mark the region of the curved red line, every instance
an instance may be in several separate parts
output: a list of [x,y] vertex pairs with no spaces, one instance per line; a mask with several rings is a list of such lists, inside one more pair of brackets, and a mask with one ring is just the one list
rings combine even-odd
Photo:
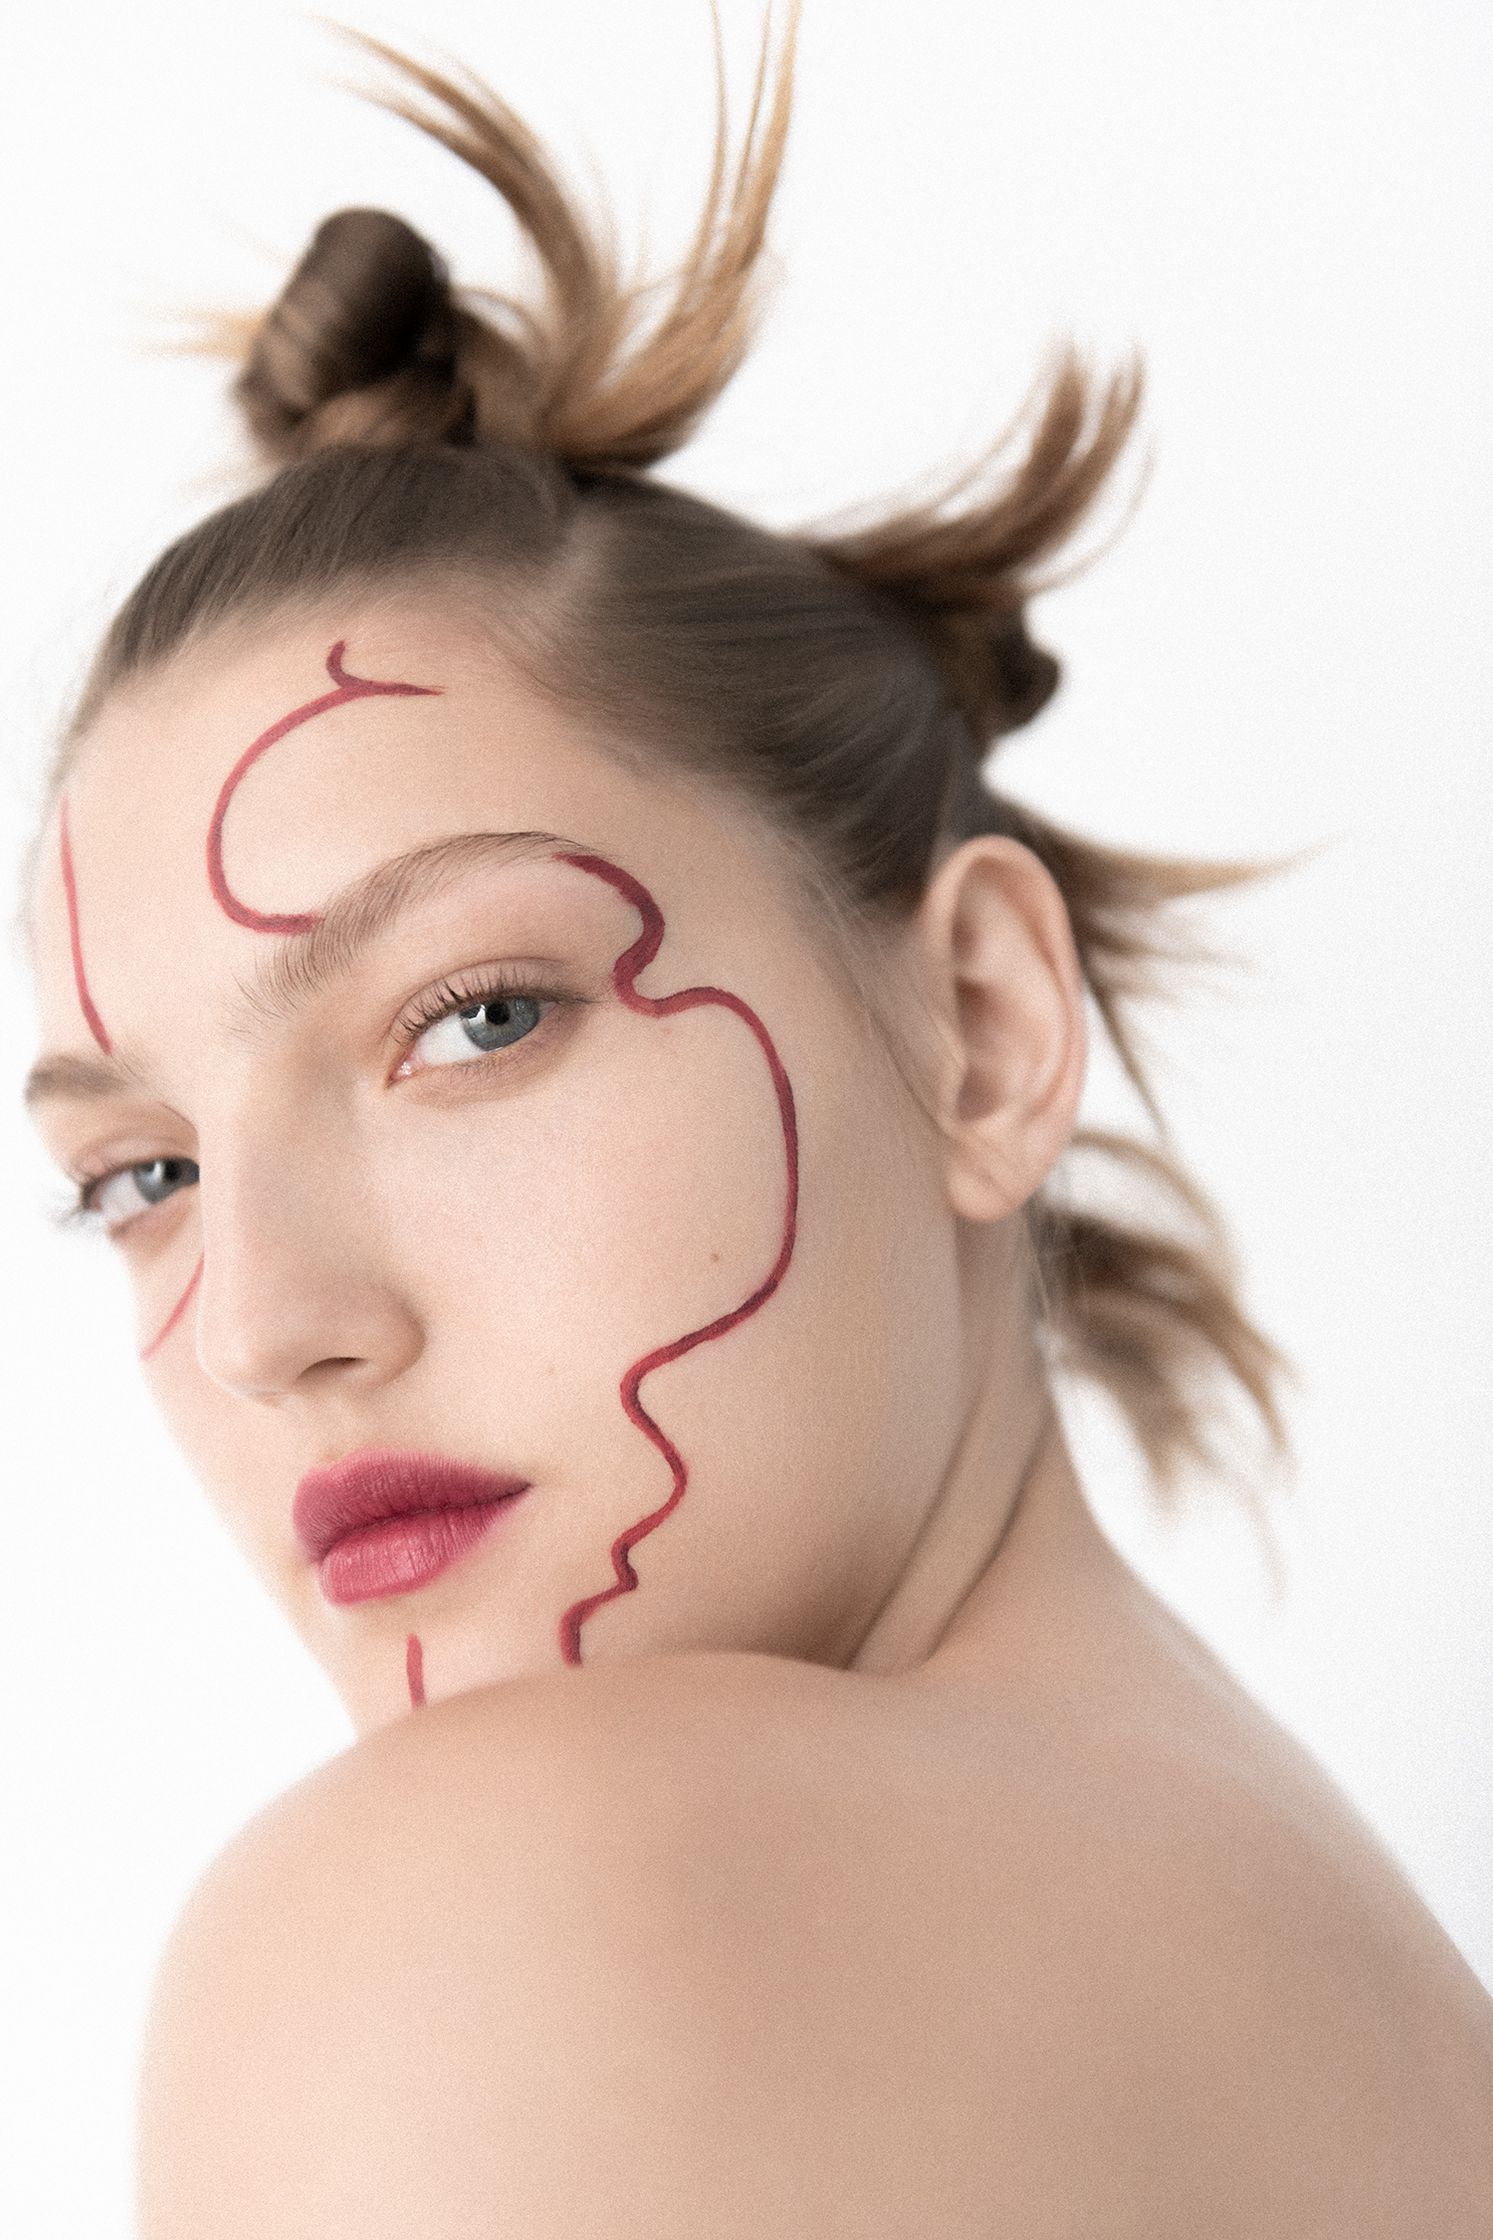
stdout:
[[61,801],[60,824],[60,844],[61,866],[68,916],[72,966],[76,990],[87,1023],[97,1045],[107,1054],[113,1049],[110,1038],[88,988],[82,950],[75,873],[70,841],[66,796]]
[[[421,686],[407,682],[370,680],[353,675],[344,667],[345,639],[330,648],[325,664],[334,689],[292,710],[261,733],[239,757],[220,789],[209,826],[206,849],[209,885],[217,903],[234,922],[259,932],[287,935],[304,934],[317,924],[320,913],[262,913],[241,902],[229,888],[223,861],[223,833],[228,807],[242,777],[267,750],[294,729],[342,704],[367,696],[436,696],[445,688]],[[418,1637],[411,1635],[407,1643],[406,1674],[412,1705],[424,1703],[423,1656]],[[152,1352],[176,1323],[202,1271],[202,1261],[169,1320],[146,1352]]]
[[656,1018],[699,1005],[722,1004],[744,1020],[758,1040],[773,1078],[785,1144],[787,1191],[782,1242],[774,1268],[747,1300],[713,1321],[645,1355],[625,1372],[619,1386],[623,1409],[668,1461],[674,1482],[669,1496],[660,1507],[625,1529],[610,1548],[615,1584],[565,1610],[559,1625],[561,1651],[566,1663],[580,1664],[580,1627],[591,1611],[640,1584],[628,1551],[663,1521],[678,1504],[688,1480],[688,1469],[677,1448],[637,1399],[638,1385],[653,1369],[678,1358],[702,1342],[724,1335],[764,1303],[781,1281],[795,1246],[798,1197],[798,1155],[795,1105],[790,1084],[769,1032],[751,1007],[731,992],[703,985],[654,999],[635,990],[636,975],[656,956],[666,925],[654,898],[637,879],[596,854],[566,853],[557,858],[606,880],[638,910],[644,930],[613,965],[613,986],[623,1001],[633,1009]]
[[204,1260],[200,1257],[188,1282],[166,1320],[141,1352],[140,1357],[142,1361],[151,1357],[176,1327],[197,1287],[203,1272]]
[[352,676],[342,662],[346,640],[331,647],[325,663],[335,689],[295,709],[262,732],[240,756],[220,789],[207,835],[208,878],[214,896],[225,913],[238,924],[266,933],[295,934],[306,932],[318,922],[319,913],[264,914],[239,901],[229,888],[223,864],[223,828],[229,804],[241,779],[264,752],[291,731],[335,707],[363,697],[378,695],[435,695],[444,690],[402,682],[376,681]]

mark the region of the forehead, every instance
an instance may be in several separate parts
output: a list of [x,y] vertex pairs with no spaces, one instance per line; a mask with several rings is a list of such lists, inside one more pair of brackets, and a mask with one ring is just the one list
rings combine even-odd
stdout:
[[66,787],[73,825],[88,832],[96,865],[158,858],[173,846],[184,869],[192,850],[202,856],[226,785],[223,851],[238,869],[272,868],[276,885],[288,893],[307,870],[334,883],[366,867],[368,844],[410,846],[484,824],[508,804],[559,802],[626,821],[691,790],[681,776],[626,742],[611,743],[535,687],[483,631],[430,606],[381,604],[223,632],[112,695],[82,743]]
[[[382,601],[226,632],[112,697],[85,738],[42,841],[30,913],[40,1001],[50,1046],[88,1047],[72,940],[79,935],[92,998],[112,1031],[144,1042],[162,1021],[210,1023],[228,989],[264,958],[266,931],[311,912],[380,865],[464,833],[554,833],[611,858],[656,894],[675,940],[723,960],[744,935],[758,952],[776,936],[802,948],[804,903],[779,840],[757,816],[721,789],[563,707],[529,680],[479,625],[438,605]],[[499,877],[572,882],[576,872],[532,864]],[[62,862],[64,812],[76,887],[70,915]],[[622,942],[636,934],[631,912],[612,900]],[[405,689],[339,690],[337,676]]]

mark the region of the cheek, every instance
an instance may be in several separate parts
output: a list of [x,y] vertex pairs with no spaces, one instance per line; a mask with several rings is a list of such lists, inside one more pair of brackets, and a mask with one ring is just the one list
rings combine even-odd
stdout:
[[[427,1335],[428,1368],[450,1420],[515,1464],[584,1478],[595,1464],[643,1508],[669,1483],[663,1463],[625,1411],[619,1390],[634,1363],[738,1310],[768,1278],[783,1248],[789,1160],[773,1080],[752,1033],[733,1015],[711,1006],[654,1021],[608,1011],[578,1061],[526,1096],[401,1119],[401,1157],[386,1218]],[[705,1503],[730,1536],[749,1515],[771,1543],[821,1535],[826,1548],[935,1474],[959,1414],[958,1279],[933,1165],[920,1158],[867,1085],[865,1070],[826,1033],[819,1067],[776,1034],[798,1112],[798,1204],[793,1250],[779,1284],[753,1312],[649,1370],[637,1390],[644,1409],[684,1453],[697,1495],[660,1534],[706,1531]],[[801,1498],[806,1483],[817,1489],[811,1517]]]
[[[617,1391],[624,1373],[640,1357],[732,1312],[765,1280],[781,1252],[788,1191],[787,1153],[773,1084],[754,1038],[733,1015],[711,1007],[656,1021],[609,1009],[585,1023],[584,1048],[562,1055],[547,1080],[524,1095],[439,1109],[431,1099],[400,1118],[398,1162],[380,1162],[405,1282],[417,1298],[439,1374],[457,1370],[507,1398],[516,1424],[571,1425],[598,1400],[613,1439],[622,1425]],[[759,1310],[763,1318],[782,1313],[791,1295],[791,1262],[782,1286]],[[735,1332],[695,1349],[726,1358]]]

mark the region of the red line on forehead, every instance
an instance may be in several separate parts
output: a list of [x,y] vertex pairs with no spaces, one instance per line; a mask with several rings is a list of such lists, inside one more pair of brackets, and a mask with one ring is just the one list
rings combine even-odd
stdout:
[[367,696],[436,696],[443,690],[405,682],[377,681],[354,676],[345,669],[342,658],[347,644],[343,639],[330,648],[325,665],[335,688],[293,710],[262,732],[235,762],[219,793],[207,835],[208,879],[215,899],[231,920],[252,930],[278,934],[306,933],[318,922],[318,913],[261,914],[235,896],[229,887],[223,863],[223,829],[228,807],[238,784],[255,762],[271,747],[290,732],[334,708]]
[[72,964],[75,986],[86,1021],[98,1047],[108,1055],[112,1050],[111,1040],[93,1000],[87,983],[81,941],[76,880],[70,841],[66,796],[61,800],[60,823],[60,844],[61,870],[67,906]]
[[637,1399],[639,1383],[654,1369],[685,1354],[700,1343],[719,1338],[758,1310],[779,1284],[794,1251],[798,1197],[798,1144],[795,1104],[790,1083],[768,1030],[751,1006],[731,992],[705,985],[654,998],[636,991],[635,977],[656,955],[665,931],[664,917],[652,895],[639,881],[600,855],[569,852],[556,858],[605,880],[639,911],[644,929],[613,965],[613,986],[624,1004],[655,1019],[696,1006],[716,1004],[732,1010],[751,1029],[767,1062],[776,1093],[784,1142],[787,1183],[781,1246],[772,1271],[745,1301],[706,1325],[648,1353],[624,1372],[619,1391],[624,1411],[669,1463],[674,1483],[664,1504],[626,1529],[611,1546],[614,1585],[567,1608],[560,1622],[560,1648],[566,1663],[580,1664],[580,1627],[591,1611],[640,1584],[628,1552],[675,1509],[688,1483],[688,1467],[676,1446]]

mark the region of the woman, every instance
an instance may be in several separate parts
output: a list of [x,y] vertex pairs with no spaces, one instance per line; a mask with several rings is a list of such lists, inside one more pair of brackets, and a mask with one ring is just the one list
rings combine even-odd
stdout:
[[662,308],[625,290],[522,124],[495,98],[388,56],[425,97],[407,112],[496,186],[533,237],[545,282],[534,305],[459,295],[425,242],[378,211],[331,218],[245,350],[238,394],[271,476],[161,556],[109,630],[59,757],[35,860],[31,922],[46,1041],[30,1086],[45,1137],[131,1270],[146,1374],[183,1451],[355,1719],[359,1742],[246,1828],[196,1890],[162,1964],[142,2084],[142,2236],[560,2234],[1474,2234],[1493,2222],[1493,2009],[1465,1962],[1327,1779],[1123,1563],[1092,1519],[1052,1402],[1059,1364],[1100,1376],[1126,1409],[1162,1486],[1208,1445],[1203,1370],[1232,1373],[1278,1439],[1281,1357],[1241,1311],[1212,1209],[1167,1156],[1110,1136],[1094,1145],[1191,1217],[1178,1235],[1071,1204],[1054,1186],[1085,1074],[1088,995],[1159,1124],[1128,1013],[1175,942],[1165,906],[1255,875],[1102,848],[991,792],[982,759],[1058,682],[1024,610],[1118,459],[1140,404],[1134,370],[1094,395],[1071,357],[1053,368],[1023,455],[999,489],[841,534],[773,535],[655,476],[737,365],[789,108],[791,43],[729,169],[724,135],[691,258]]

